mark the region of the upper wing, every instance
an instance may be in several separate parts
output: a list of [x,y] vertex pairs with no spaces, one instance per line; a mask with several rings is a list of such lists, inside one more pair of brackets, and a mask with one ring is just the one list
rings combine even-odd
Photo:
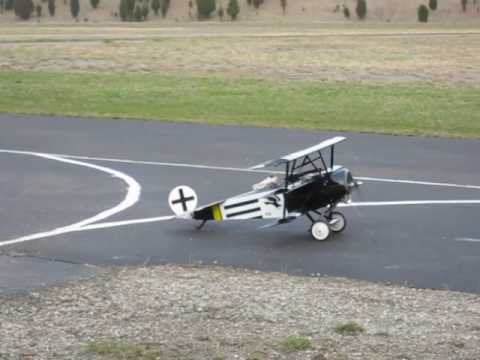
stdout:
[[268,167],[273,167],[281,165],[309,155],[313,153],[329,147],[339,143],[347,139],[342,136],[338,136],[326,140],[318,144],[302,150],[286,155],[280,158],[271,160],[249,168],[253,170]]

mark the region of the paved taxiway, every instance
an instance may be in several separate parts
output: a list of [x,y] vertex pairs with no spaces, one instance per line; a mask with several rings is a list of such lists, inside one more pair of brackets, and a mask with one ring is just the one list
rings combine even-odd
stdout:
[[266,174],[241,171],[260,162],[309,146],[338,133],[334,132],[197,125],[139,121],[60,118],[2,114],[0,121],[0,293],[58,283],[92,274],[96,266],[108,265],[205,262],[267,270],[304,274],[318,273],[417,286],[480,292],[480,141],[344,133],[349,140],[337,147],[336,161],[350,168],[356,176],[368,178],[354,200],[359,206],[344,208],[348,223],[346,231],[323,243],[313,241],[307,232],[308,223],[302,220],[272,229],[257,230],[262,223],[252,222],[230,223],[208,223],[202,231],[195,231],[194,224],[178,220],[162,220],[171,214],[166,201],[170,189],[183,183],[196,189],[201,204],[246,191]]

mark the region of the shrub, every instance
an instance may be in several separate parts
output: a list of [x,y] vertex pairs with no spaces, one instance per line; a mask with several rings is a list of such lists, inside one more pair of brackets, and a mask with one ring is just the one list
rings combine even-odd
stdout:
[[14,0],[13,5],[15,15],[24,20],[28,20],[30,17],[34,9],[34,5],[32,0]]
[[261,5],[263,4],[263,0],[252,0],[253,6],[254,4],[255,9],[258,9],[260,6]]
[[428,5],[431,10],[434,11],[437,9],[437,0],[429,0],[429,5]]
[[42,11],[42,6],[41,4],[37,4],[35,7],[36,15],[38,18],[41,17]]
[[252,5],[252,0],[247,0],[246,3],[247,1],[247,5]]
[[71,13],[74,18],[77,18],[79,13],[80,8],[79,7],[79,0],[70,0],[70,9]]
[[282,351],[287,352],[301,351],[310,349],[313,347],[311,342],[308,338],[301,336],[290,336],[279,342],[279,346]]
[[224,14],[224,10],[222,4],[218,10],[218,14],[220,21],[223,21]]
[[154,14],[158,16],[158,14],[160,7],[160,0],[152,0],[151,7],[154,12]]
[[90,5],[91,3],[92,8],[97,9],[97,8],[99,4],[100,0],[90,0]]
[[146,20],[148,18],[149,12],[149,8],[147,3],[145,3],[142,8],[142,14],[143,20]]
[[127,0],[120,0],[119,9],[119,14],[122,21],[127,21],[129,17],[127,6]]
[[4,0],[0,0],[0,13],[3,13],[4,9]]
[[349,19],[350,17],[350,11],[348,7],[344,5],[343,8],[343,14],[345,18]]
[[367,13],[367,5],[366,0],[357,0],[356,11],[356,13],[359,19],[362,20],[366,17]]
[[135,8],[135,0],[127,0],[126,3],[127,7],[127,11],[130,19],[134,18],[133,17],[134,12]]
[[418,7],[417,12],[418,21],[424,23],[428,22],[429,12],[428,7],[423,4]]
[[285,15],[287,4],[287,0],[280,0],[280,2],[282,9],[282,10]]
[[170,6],[170,0],[162,0],[161,3],[161,9],[162,17],[165,18],[167,14],[168,10]]
[[215,0],[196,0],[197,6],[198,15],[199,19],[205,19],[210,17],[211,13],[215,10],[216,4],[215,5]]
[[467,8],[467,6],[468,0],[461,0],[461,4],[463,12],[466,12]]
[[236,20],[237,17],[240,10],[239,9],[239,5],[237,0],[229,0],[227,11],[228,15],[230,16],[232,20]]
[[120,0],[119,8],[119,12],[121,20],[124,21],[130,21],[134,19],[135,1],[136,0]]
[[14,0],[5,0],[5,9],[6,11],[10,11],[13,10],[14,7],[13,2],[14,4]]
[[355,322],[351,321],[346,323],[337,325],[334,329],[336,333],[344,335],[355,335],[361,333],[363,333],[365,330],[362,326]]
[[50,16],[54,16],[55,14],[55,0],[48,0],[48,9]]
[[142,21],[143,17],[143,13],[141,7],[137,5],[135,9],[134,16],[135,20],[138,22]]

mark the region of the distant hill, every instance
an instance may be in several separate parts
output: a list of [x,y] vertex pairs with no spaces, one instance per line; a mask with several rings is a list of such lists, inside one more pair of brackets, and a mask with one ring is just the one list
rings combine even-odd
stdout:
[[[356,0],[288,0],[285,14],[283,13],[280,0],[267,0],[257,9],[252,5],[248,5],[246,0],[238,0],[241,9],[237,20],[257,21],[303,21],[348,22],[359,21],[355,15]],[[428,0],[367,0],[368,11],[365,22],[393,22],[397,23],[408,22],[417,22],[417,7],[422,4],[428,5]],[[430,11],[429,22],[437,23],[460,22],[478,22],[474,19],[480,19],[480,0],[467,0],[467,12],[462,11],[461,0],[437,0],[438,8],[434,11]],[[101,0],[97,9],[93,9],[89,0],[80,0],[80,6],[79,21],[107,22],[120,21],[118,16],[120,0]],[[189,8],[189,0],[171,0],[171,5],[166,17],[167,20],[183,22],[196,20],[195,0],[192,0],[193,8]],[[49,16],[46,0],[34,0],[34,4],[41,4],[42,10],[41,22],[59,22],[74,21],[71,16],[68,0],[55,0],[56,8],[56,13],[54,17]],[[0,22],[22,21],[15,17],[13,11],[3,12],[0,16]],[[151,10],[147,21],[162,21],[161,16],[155,16]],[[221,4],[225,10],[229,0],[217,0],[217,10]],[[348,7],[351,15],[349,19],[344,18],[343,6]],[[152,0],[136,0],[137,4],[144,4]],[[217,12],[212,15],[212,20],[219,20]],[[34,12],[30,21],[39,21]],[[228,20],[225,14],[224,21]]]

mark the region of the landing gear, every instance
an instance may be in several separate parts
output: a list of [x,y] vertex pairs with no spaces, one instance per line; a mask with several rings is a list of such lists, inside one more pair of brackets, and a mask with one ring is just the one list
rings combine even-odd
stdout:
[[311,234],[314,239],[318,241],[323,241],[327,240],[331,233],[329,225],[325,222],[321,221],[316,221],[318,222],[313,223],[310,229]]
[[312,212],[320,216],[320,220],[315,220],[311,214],[307,213],[305,215],[311,220],[312,224],[310,231],[313,238],[318,241],[323,241],[327,240],[332,233],[339,233],[343,231],[346,227],[347,222],[344,215],[341,213],[336,211],[332,211],[335,206],[332,206],[325,212],[314,211]]
[[201,230],[204,226],[206,224],[207,220],[202,220],[202,223],[200,225],[196,226],[197,231],[198,230]]
[[334,211],[330,213],[329,218],[329,223],[331,231],[335,233],[339,233],[343,231],[346,227],[347,222],[346,221],[345,217],[342,213]]

